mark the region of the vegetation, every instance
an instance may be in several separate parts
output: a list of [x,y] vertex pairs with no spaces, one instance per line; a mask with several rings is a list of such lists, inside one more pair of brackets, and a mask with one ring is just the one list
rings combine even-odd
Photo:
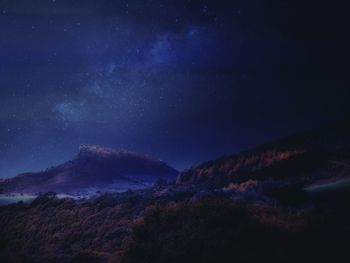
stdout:
[[[121,257],[112,262],[130,263],[147,262],[157,263],[196,262],[206,263],[217,262],[301,262],[349,262],[350,256],[346,251],[348,237],[350,229],[346,228],[345,217],[339,223],[339,217],[330,217],[323,221],[313,213],[308,213],[306,222],[302,225],[298,225],[294,218],[289,218],[289,225],[276,224],[276,221],[270,221],[274,218],[270,215],[268,221],[262,222],[261,217],[268,216],[261,214],[261,208],[249,209],[245,206],[235,204],[225,199],[214,200],[210,199],[192,203],[184,203],[162,207],[153,207],[148,210],[144,219],[134,224],[132,239]],[[255,215],[259,214],[259,221]],[[347,213],[346,218],[350,218]]]
[[0,207],[0,262],[64,262],[108,262],[112,263],[165,262],[272,262],[321,262],[325,260],[337,262],[350,262],[350,257],[346,252],[348,243],[350,215],[346,201],[349,197],[347,193],[332,200],[329,196],[313,200],[310,206],[307,201],[301,205],[276,205],[272,202],[252,201],[235,201],[236,191],[241,194],[245,191],[250,195],[252,187],[259,186],[254,180],[240,186],[232,185],[220,194],[213,192],[205,193],[169,187],[163,188],[158,185],[153,189],[138,191],[131,191],[120,194],[104,194],[91,200],[76,201],[71,199],[58,199],[54,193],[48,193],[36,199],[30,204],[19,203]]
[[133,205],[131,196],[122,200],[113,199],[106,195],[92,201],[79,203],[71,199],[59,199],[50,194],[38,198],[30,204],[18,204],[1,207],[0,212],[0,262],[72,262],[90,262],[97,262],[107,258],[119,248],[124,238],[128,234],[133,217],[138,214],[137,207]]

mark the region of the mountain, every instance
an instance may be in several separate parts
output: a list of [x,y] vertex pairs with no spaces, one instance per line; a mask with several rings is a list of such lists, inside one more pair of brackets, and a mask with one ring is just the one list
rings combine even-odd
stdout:
[[166,181],[174,180],[178,172],[164,162],[146,155],[143,155],[123,150],[118,151],[93,145],[81,145],[77,156],[72,160],[58,166],[50,168],[44,171],[36,173],[27,173],[21,174],[13,178],[7,179],[0,183],[0,192],[4,193],[17,192],[31,193],[52,191],[60,193],[73,192],[82,192],[88,189],[104,189],[121,190],[143,188],[151,185],[159,179]]
[[[108,262],[123,263],[142,262],[146,258],[151,262],[254,262],[260,260],[270,262],[310,262],[350,262],[347,248],[350,231],[350,211],[348,203],[350,196],[350,122],[343,122],[297,134],[240,153],[204,163],[179,174],[176,183],[156,184],[147,188],[117,193],[100,193],[79,201],[69,198],[60,198],[53,193],[44,193],[32,201],[0,206],[0,262]],[[29,189],[37,191],[57,190],[64,191],[95,187],[125,188],[125,185],[140,188],[156,179],[173,179],[177,172],[162,162],[146,156],[124,151],[117,151],[96,146],[82,145],[78,156],[71,161],[37,174],[24,174],[0,184],[3,190]],[[271,247],[277,252],[271,254]]]
[[273,180],[279,180],[285,183],[291,182],[303,186],[309,186],[314,184],[333,183],[337,181],[341,181],[350,176],[350,121],[342,121],[336,123],[286,137],[240,153],[210,161],[204,163],[180,173],[177,179],[177,184],[204,184],[214,187],[226,187],[230,184],[240,184],[252,180],[262,181]]

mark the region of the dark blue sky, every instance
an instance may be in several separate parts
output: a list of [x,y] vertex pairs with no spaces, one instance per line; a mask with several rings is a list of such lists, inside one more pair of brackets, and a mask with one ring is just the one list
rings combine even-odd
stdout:
[[349,116],[348,100],[349,96],[347,75],[348,61],[348,47],[345,9],[340,6],[284,1],[200,1],[182,0],[178,1],[152,0],[145,1],[77,0],[7,0],[0,3],[0,177],[9,177],[25,171],[36,171],[72,158],[82,142],[118,148],[123,148],[155,155],[179,169],[225,154],[239,151],[265,141],[316,125]]

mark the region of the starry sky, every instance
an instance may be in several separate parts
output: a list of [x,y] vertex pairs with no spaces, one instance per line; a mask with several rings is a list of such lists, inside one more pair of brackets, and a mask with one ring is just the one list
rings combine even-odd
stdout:
[[349,44],[345,8],[335,3],[331,6],[320,3],[295,3],[300,1],[216,0],[119,0],[0,0],[0,178],[10,177],[22,172],[40,170],[73,158],[82,142],[110,147],[127,149],[156,156],[180,170],[208,159],[236,152],[290,133],[349,116],[348,48]]

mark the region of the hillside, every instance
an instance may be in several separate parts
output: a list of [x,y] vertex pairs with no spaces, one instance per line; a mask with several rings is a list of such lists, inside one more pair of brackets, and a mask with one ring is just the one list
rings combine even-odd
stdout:
[[180,173],[176,184],[205,184],[211,187],[223,187],[227,186],[231,183],[241,183],[251,180],[266,180],[270,179],[275,180],[292,181],[304,185],[312,184],[324,181],[331,181],[343,179],[350,176],[350,121],[337,123],[290,136],[240,153],[210,161],[204,163]]

